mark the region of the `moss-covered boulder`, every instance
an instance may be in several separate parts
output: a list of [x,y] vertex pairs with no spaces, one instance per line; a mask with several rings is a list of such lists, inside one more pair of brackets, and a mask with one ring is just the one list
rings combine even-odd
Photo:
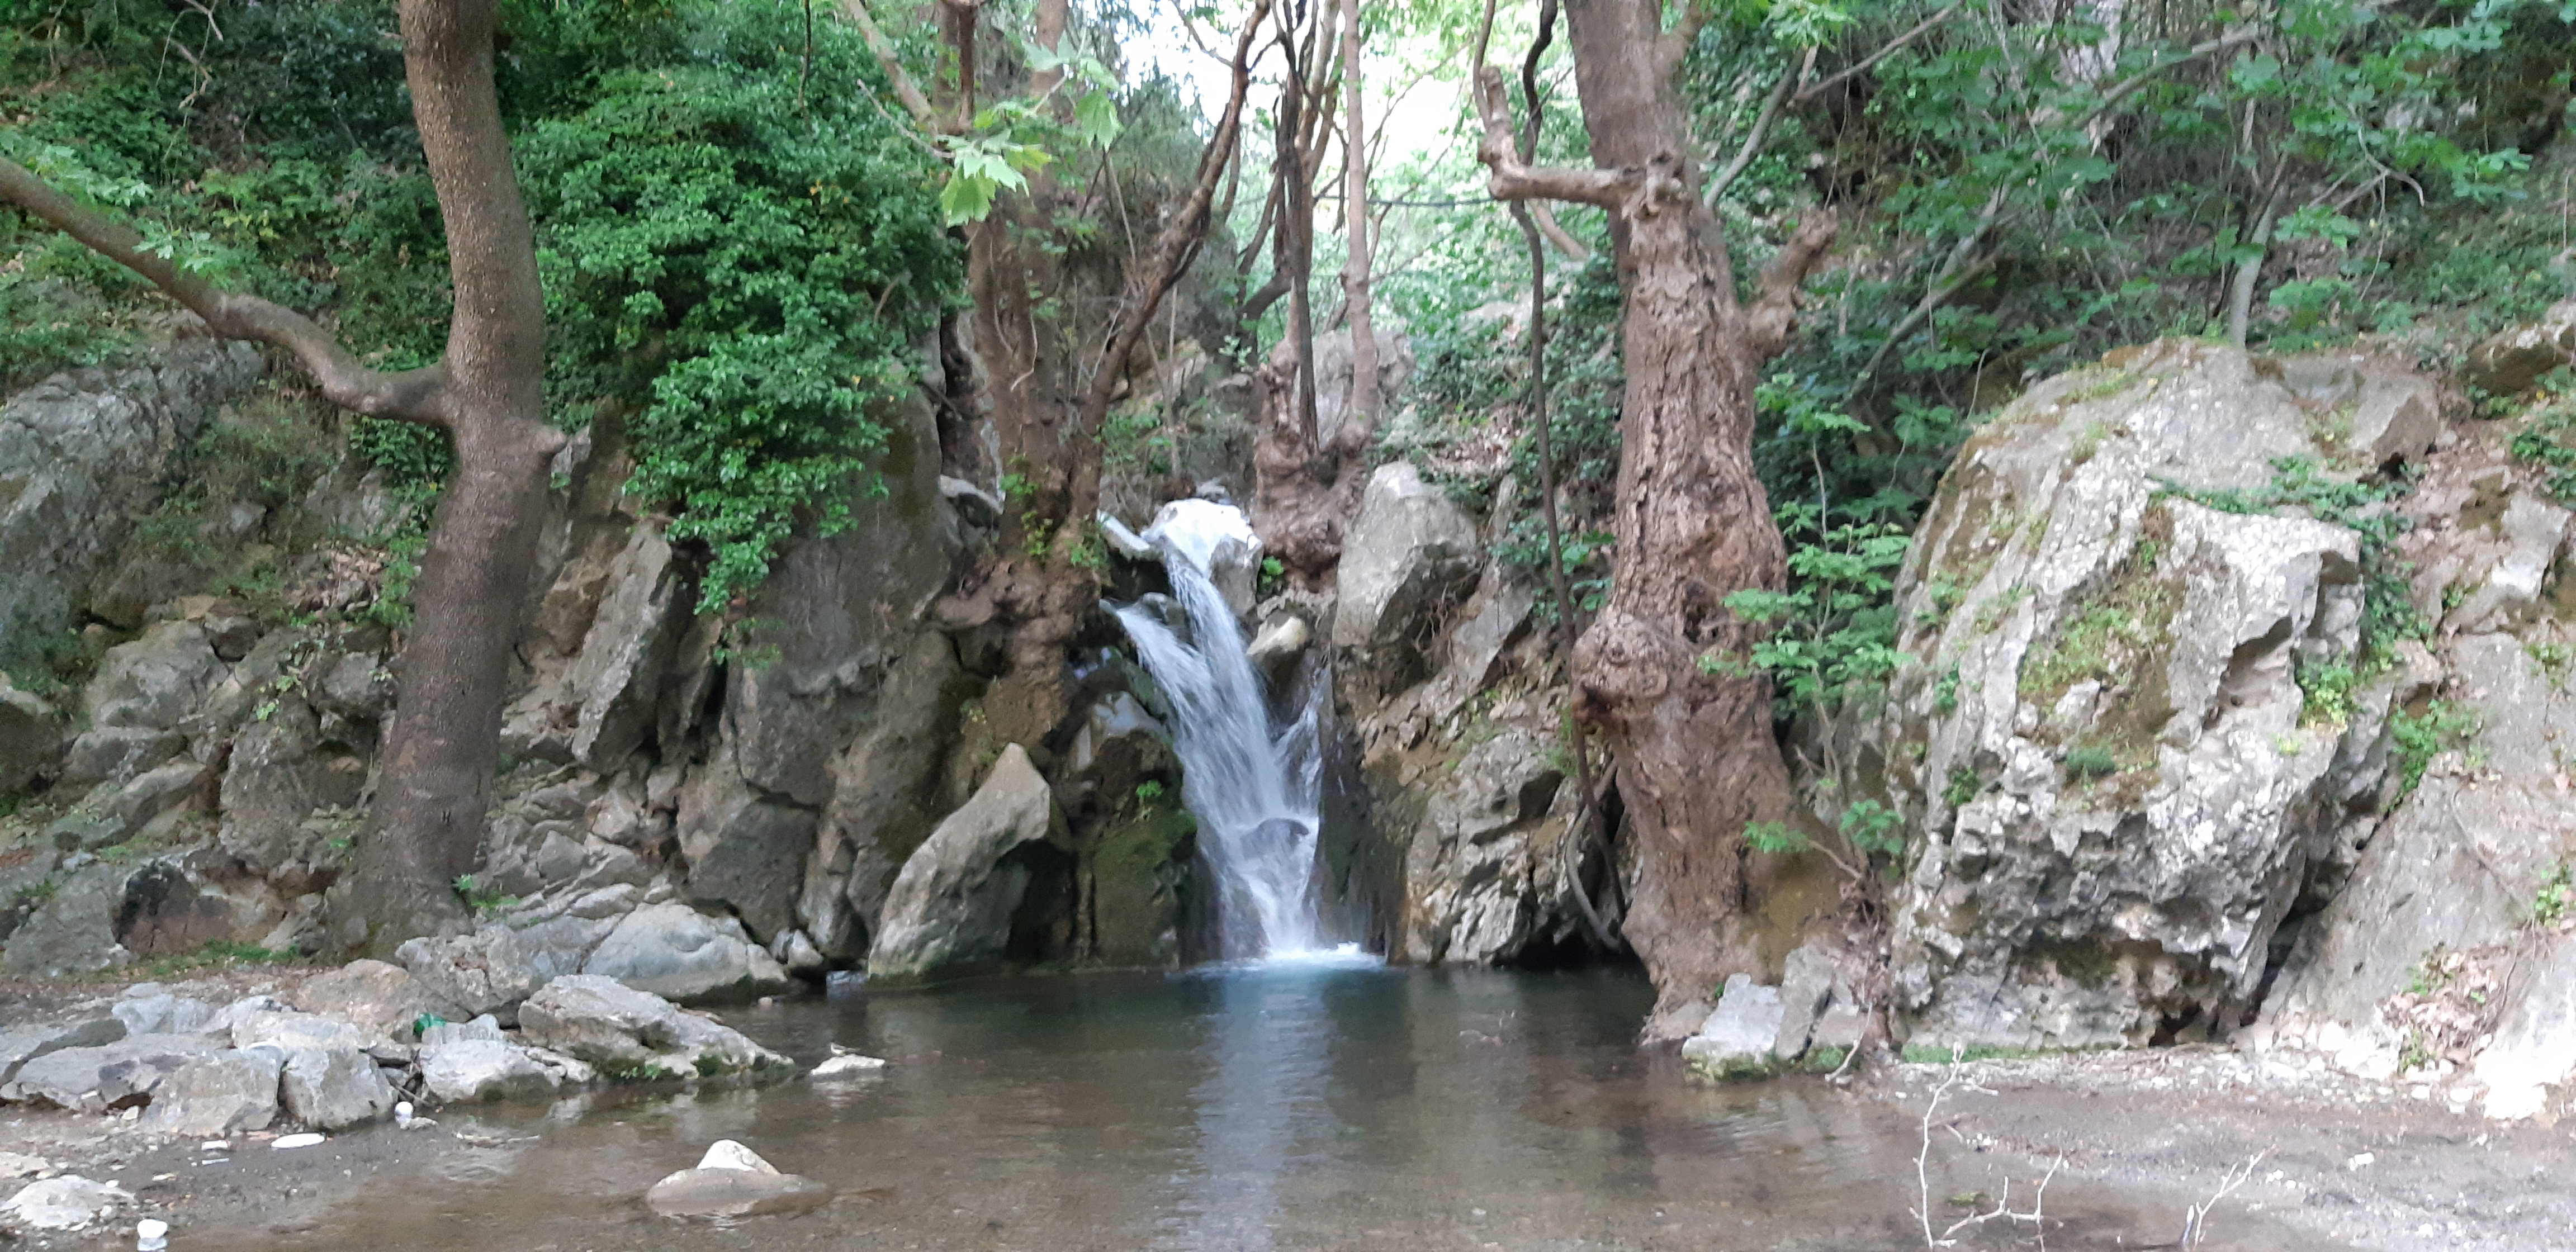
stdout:
[[1845,785],[1895,805],[1917,832],[1894,903],[1892,959],[1898,1010],[1919,1041],[1938,1047],[2085,1047],[2195,1036],[2240,1021],[2261,984],[2274,931],[2320,872],[2346,858],[2336,841],[2349,820],[2376,813],[2386,754],[2374,752],[2391,698],[2409,671],[2397,647],[2362,656],[2371,596],[2365,536],[2319,516],[2366,525],[2381,467],[2423,453],[2439,432],[2433,385],[2398,366],[2347,353],[2276,359],[2196,342],[2165,340],[2041,384],[1993,418],[1964,450],[1941,486],[1900,581],[1901,648],[1915,660],[1893,683],[1888,703],[1851,727],[1863,763]]

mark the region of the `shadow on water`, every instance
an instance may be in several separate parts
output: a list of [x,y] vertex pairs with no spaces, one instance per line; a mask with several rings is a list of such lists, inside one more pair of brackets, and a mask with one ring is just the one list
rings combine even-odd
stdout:
[[[1644,981],[1623,972],[1396,971],[1351,962],[1313,961],[1154,974],[1005,978],[916,992],[859,995],[731,1014],[747,1031],[811,1064],[837,1042],[891,1059],[882,1076],[854,1083],[614,1095],[483,1112],[500,1146],[456,1145],[308,1191],[284,1234],[260,1221],[225,1230],[211,1217],[181,1231],[188,1249],[414,1248],[452,1250],[930,1249],[1263,1252],[1291,1249],[1894,1249],[1924,1246],[1913,1208],[1919,1123],[1809,1079],[1717,1088],[1692,1082],[1669,1055],[1639,1052],[1628,1034],[1652,1001]],[[639,1196],[661,1174],[690,1165],[714,1138],[740,1139],[782,1167],[829,1183],[840,1198],[812,1214],[718,1227],[672,1223],[646,1213]],[[2060,1178],[2048,1195],[2050,1249],[2138,1247],[2173,1238],[2183,1198],[2125,1194]],[[1948,1222],[1947,1197],[1997,1187],[1993,1162],[1944,1134],[1934,1148],[1932,1188]],[[2231,1219],[2208,1246],[2265,1250],[2322,1247],[2246,1218]],[[2038,1247],[1992,1226],[1966,1248]]]

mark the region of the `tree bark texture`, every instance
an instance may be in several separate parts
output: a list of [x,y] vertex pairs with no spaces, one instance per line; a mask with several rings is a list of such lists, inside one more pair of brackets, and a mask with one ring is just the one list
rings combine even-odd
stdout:
[[436,516],[415,594],[416,622],[403,652],[396,711],[355,882],[333,922],[336,939],[351,951],[385,955],[402,940],[463,916],[450,882],[472,868],[495,770],[508,664],[539,545],[550,462],[565,438],[545,421],[543,306],[530,221],[517,187],[492,76],[498,0],[402,0],[399,17],[416,120],[444,220],[455,298],[445,362],[451,376],[441,413],[454,441],[457,468]]
[[1342,46],[1346,157],[1343,206],[1349,244],[1342,278],[1353,351],[1353,381],[1340,430],[1333,436],[1337,448],[1346,456],[1362,449],[1347,446],[1352,435],[1362,438],[1375,430],[1382,406],[1378,374],[1378,353],[1371,320],[1372,219],[1368,211],[1368,140],[1364,123],[1362,53],[1359,0],[1341,0]]
[[1744,827],[1785,815],[1791,788],[1772,729],[1767,683],[1733,668],[1703,669],[1701,658],[1742,658],[1756,635],[1722,603],[1735,590],[1783,586],[1785,552],[1751,459],[1755,386],[1762,363],[1786,342],[1797,284],[1831,237],[1830,219],[1811,223],[1780,255],[1753,306],[1739,304],[1720,227],[1697,193],[1700,180],[1672,75],[1696,27],[1663,30],[1661,5],[1648,0],[1568,0],[1576,78],[1595,164],[1593,170],[1532,169],[1514,148],[1500,72],[1481,67],[1476,86],[1490,186],[1499,199],[1571,199],[1607,209],[1624,292],[1622,446],[1615,498],[1616,572],[1608,603],[1580,637],[1573,656],[1577,715],[1599,726],[1613,753],[1637,869],[1623,934],[1644,961],[1660,992],[1649,1038],[1684,1034],[1728,974],[1760,971],[1751,917],[1757,883]]
[[217,336],[261,341],[290,354],[330,400],[361,414],[441,427],[452,437],[457,467],[438,508],[414,596],[417,617],[401,654],[396,705],[357,870],[332,900],[331,941],[348,954],[387,955],[400,941],[467,921],[452,880],[470,870],[481,838],[495,764],[507,669],[537,554],[551,459],[565,438],[545,422],[542,394],[543,314],[531,225],[518,193],[492,79],[497,0],[403,0],[398,13],[414,110],[449,244],[454,303],[446,354],[435,366],[392,374],[367,369],[310,318],[256,297],[216,289],[147,249],[134,230],[55,191],[21,167],[0,160],[0,196],[152,282],[200,316]]

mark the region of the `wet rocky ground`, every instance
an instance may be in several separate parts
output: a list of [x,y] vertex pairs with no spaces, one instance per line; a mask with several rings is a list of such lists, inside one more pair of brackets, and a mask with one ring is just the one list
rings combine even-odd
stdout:
[[2182,1231],[2188,1204],[2204,1204],[2234,1176],[2244,1180],[2217,1203],[2210,1239],[2219,1244],[2231,1215],[2264,1215],[2353,1248],[2567,1252],[2576,1242],[2576,1125],[2494,1121],[2442,1106],[2432,1088],[2351,1079],[2297,1054],[2258,1056],[2206,1046],[1895,1067],[1855,1086],[1860,1093],[1920,1118],[1944,1081],[1950,1083],[1931,1119],[1932,1134],[1994,1158],[1996,1175],[2016,1177],[2018,1193],[2062,1159],[2061,1176],[2163,1190],[2177,1196],[2169,1239]]

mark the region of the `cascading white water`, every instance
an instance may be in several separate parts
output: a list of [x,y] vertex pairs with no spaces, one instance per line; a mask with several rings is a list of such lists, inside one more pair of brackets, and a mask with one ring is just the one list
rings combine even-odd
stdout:
[[1260,677],[1252,666],[1239,625],[1212,577],[1221,550],[1230,542],[1257,553],[1257,542],[1240,510],[1208,501],[1186,500],[1167,505],[1145,537],[1160,549],[1179,604],[1187,616],[1191,639],[1187,642],[1145,606],[1129,605],[1115,611],[1172,710],[1174,747],[1184,770],[1183,800],[1199,823],[1200,843],[1220,885],[1219,918],[1224,955],[1231,958],[1290,955],[1316,950],[1322,939],[1315,885],[1321,754],[1316,749],[1315,710],[1310,707],[1288,726],[1273,729]]

